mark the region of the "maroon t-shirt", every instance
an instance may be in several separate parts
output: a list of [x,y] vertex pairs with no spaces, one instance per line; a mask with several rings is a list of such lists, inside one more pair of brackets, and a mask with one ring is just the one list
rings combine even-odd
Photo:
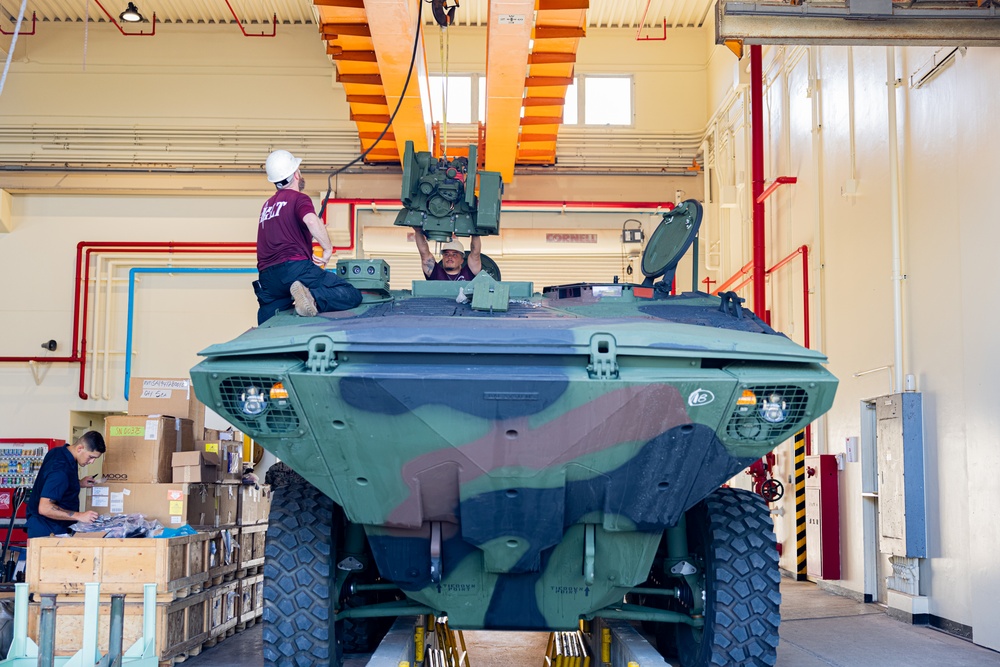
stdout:
[[440,262],[437,262],[434,267],[430,275],[425,277],[427,280],[448,281],[470,281],[474,279],[476,274],[472,273],[471,269],[467,265],[463,265],[459,273],[454,275],[448,274],[444,269]]
[[290,189],[281,189],[265,202],[260,215],[257,239],[258,271],[289,261],[309,259],[312,255],[312,235],[303,220],[306,215],[315,211],[312,201],[306,194]]

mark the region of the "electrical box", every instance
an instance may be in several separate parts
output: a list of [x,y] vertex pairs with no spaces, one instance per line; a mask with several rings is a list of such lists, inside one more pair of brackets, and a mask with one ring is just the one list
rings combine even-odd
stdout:
[[806,477],[805,481],[807,574],[812,577],[835,580],[840,578],[840,531],[839,508],[839,482],[837,461],[834,455],[805,456]]
[[921,558],[926,557],[926,521],[924,495],[922,395],[916,392],[906,392],[879,397],[875,400],[877,424],[876,439],[878,470],[880,548],[883,553],[898,557]]

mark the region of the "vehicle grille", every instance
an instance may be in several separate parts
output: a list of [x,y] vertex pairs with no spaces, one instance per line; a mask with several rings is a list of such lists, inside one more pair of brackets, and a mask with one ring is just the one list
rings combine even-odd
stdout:
[[[753,406],[737,405],[730,416],[727,426],[727,435],[735,440],[750,441],[765,441],[787,437],[800,423],[804,416],[808,402],[808,396],[804,389],[790,385],[753,385],[746,387],[756,395],[757,401]],[[761,399],[775,394],[780,395],[786,404],[786,417],[781,423],[772,423],[765,420],[761,413]]]
[[255,386],[266,392],[279,380],[273,377],[253,376],[235,376],[223,380],[219,386],[219,394],[226,416],[244,431],[252,435],[259,434],[282,434],[294,431],[299,427],[299,420],[290,400],[286,399],[277,400],[269,399],[266,407],[260,415],[248,415],[243,412],[240,405],[240,399],[246,387]]

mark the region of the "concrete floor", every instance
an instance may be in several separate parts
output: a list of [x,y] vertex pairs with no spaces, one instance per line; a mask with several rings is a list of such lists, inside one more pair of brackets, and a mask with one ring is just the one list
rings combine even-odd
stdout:
[[[781,634],[776,667],[902,667],[947,665],[951,667],[1000,667],[1000,654],[930,628],[908,625],[889,618],[880,606],[861,603],[823,591],[811,583],[783,579],[781,587],[783,597]],[[542,667],[547,633],[465,632],[471,667]],[[262,623],[184,662],[184,667],[262,667]]]

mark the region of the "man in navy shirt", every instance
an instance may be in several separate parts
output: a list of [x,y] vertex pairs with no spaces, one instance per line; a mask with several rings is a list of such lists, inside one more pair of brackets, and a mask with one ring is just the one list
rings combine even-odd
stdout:
[[104,438],[98,431],[88,431],[73,444],[50,450],[45,457],[28,500],[26,529],[29,538],[69,534],[71,525],[77,522],[92,523],[98,516],[95,511],[79,512],[79,489],[95,486],[95,479],[91,477],[79,479],[79,469],[99,459],[106,450]]
[[481,240],[479,236],[471,236],[471,249],[467,258],[464,253],[464,246],[456,239],[441,245],[441,258],[440,262],[435,261],[433,254],[430,250],[428,242],[421,229],[414,228],[414,239],[420,255],[423,272],[427,280],[454,281],[470,281],[482,270],[481,249]]
[[[265,164],[267,179],[275,185],[277,192],[264,203],[259,220],[257,238],[257,266],[260,278],[253,284],[259,305],[257,324],[261,324],[277,312],[294,306],[297,315],[311,317],[318,313],[351,309],[361,304],[362,295],[354,286],[325,268],[333,253],[333,246],[324,223],[316,214],[311,199],[301,191],[306,187],[299,168],[301,161],[286,150],[275,150],[268,157]],[[312,249],[313,238],[320,244],[323,253],[321,257],[314,256]]]

